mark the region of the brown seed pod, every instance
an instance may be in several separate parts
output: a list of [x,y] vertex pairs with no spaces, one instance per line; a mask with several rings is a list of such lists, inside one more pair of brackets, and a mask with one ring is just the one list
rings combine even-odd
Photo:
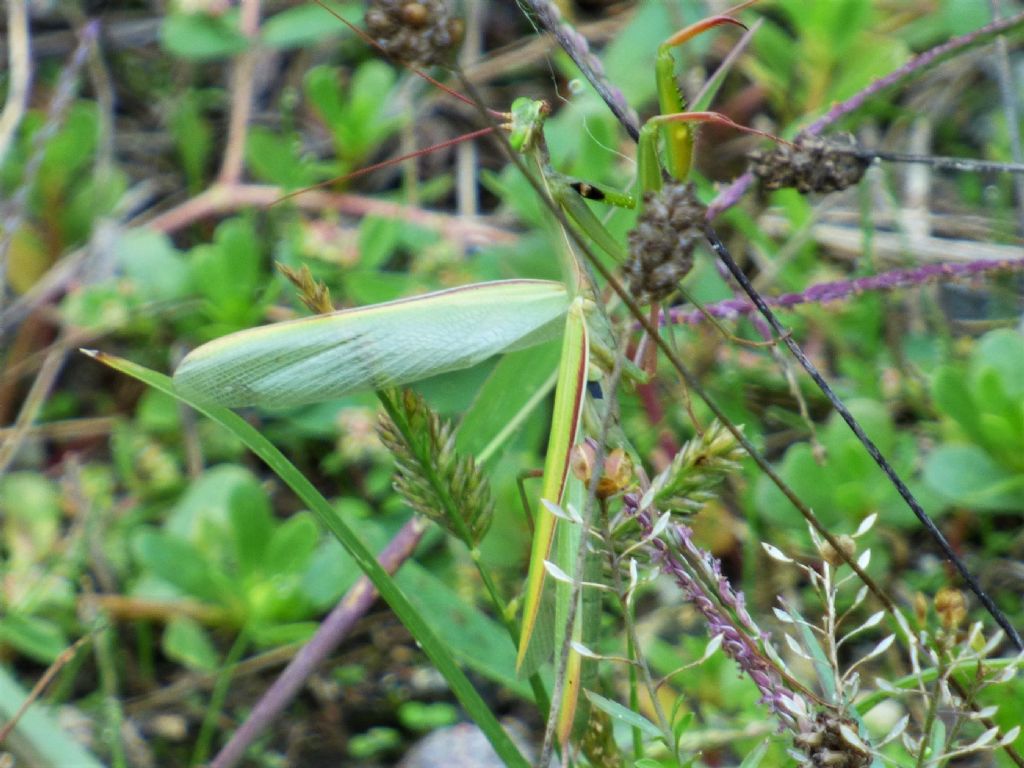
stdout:
[[693,267],[693,250],[702,237],[702,228],[707,208],[696,198],[692,184],[674,184],[665,186],[660,192],[645,194],[643,211],[635,227],[628,235],[629,258],[623,269],[630,291],[639,304],[645,304],[663,299],[675,290],[679,282]]
[[861,179],[870,161],[854,153],[857,147],[854,137],[848,133],[841,133],[830,137],[810,136],[799,136],[792,145],[778,145],[769,150],[757,150],[749,154],[752,172],[760,179],[762,187],[768,191],[792,186],[802,193],[839,191],[855,184]]
[[[857,734],[858,727],[856,722],[838,713],[820,712],[813,721],[805,724],[802,732],[794,736],[795,745],[809,757],[808,765],[818,768],[865,768],[871,764],[872,756],[865,749]],[[858,743],[851,743],[851,738]]]
[[462,20],[454,16],[446,0],[370,0],[365,15],[366,31],[391,58],[401,63],[425,66],[444,64],[450,60],[463,37],[464,27]]

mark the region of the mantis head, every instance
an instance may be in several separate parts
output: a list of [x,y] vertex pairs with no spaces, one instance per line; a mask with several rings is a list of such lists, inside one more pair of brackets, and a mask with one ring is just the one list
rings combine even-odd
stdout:
[[544,100],[535,100],[524,97],[520,97],[513,101],[508,117],[508,122],[502,126],[509,131],[509,143],[516,152],[526,152],[534,148],[542,137],[542,127],[545,120],[550,113],[550,106]]

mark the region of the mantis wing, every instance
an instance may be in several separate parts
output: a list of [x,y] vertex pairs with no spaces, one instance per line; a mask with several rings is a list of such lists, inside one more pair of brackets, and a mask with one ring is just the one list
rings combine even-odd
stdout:
[[538,280],[510,280],[470,285],[399,300],[244,330],[210,342],[189,353],[174,373],[174,383],[179,392],[200,401],[232,407],[297,405],[327,400],[361,390],[407,384],[442,373],[467,368],[501,352],[527,347],[558,335],[570,300],[563,284]]

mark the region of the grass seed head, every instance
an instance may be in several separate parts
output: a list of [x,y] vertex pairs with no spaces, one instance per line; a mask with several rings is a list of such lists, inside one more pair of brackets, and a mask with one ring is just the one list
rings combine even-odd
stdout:
[[965,596],[961,591],[954,588],[944,587],[938,591],[934,599],[934,607],[942,625],[947,630],[956,629],[965,620],[967,613],[967,604]]

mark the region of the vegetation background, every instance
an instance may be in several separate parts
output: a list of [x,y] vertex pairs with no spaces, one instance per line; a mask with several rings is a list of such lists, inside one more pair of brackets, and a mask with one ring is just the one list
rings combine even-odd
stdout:
[[[190,348],[222,334],[306,312],[273,263],[310,268],[340,306],[356,306],[482,280],[512,277],[559,278],[558,239],[532,191],[489,139],[441,150],[274,204],[282,195],[480,127],[478,113],[389,62],[319,5],[296,2],[71,3],[30,5],[8,0],[1,79],[10,105],[0,126],[3,292],[0,316],[0,626],[0,722],[13,716],[28,689],[58,660],[44,703],[5,746],[35,765],[194,765],[213,756],[280,669],[360,574],[345,551],[235,436],[175,402],[78,354],[78,347],[95,347],[168,372]],[[715,223],[767,295],[808,292],[785,319],[1012,622],[1022,627],[1024,475],[1024,340],[1021,329],[1022,176],[1008,173],[958,173],[882,162],[855,188],[830,196],[751,191]],[[703,382],[833,532],[851,533],[874,512],[869,570],[907,611],[938,627],[930,600],[955,579],[891,487],[817,392],[800,379],[811,422],[801,417],[784,372],[768,353],[733,343],[708,322],[677,328],[676,342]],[[742,17],[765,20],[724,81],[714,109],[785,137],[925,50],[1019,11],[1021,4],[956,0],[764,0]],[[391,765],[417,735],[461,719],[447,689],[387,607],[378,603],[249,753],[252,765]],[[1020,25],[1003,40],[970,47],[876,95],[840,123],[863,147],[1019,162]],[[546,133],[556,169],[622,188],[631,178],[632,143],[566,58],[511,2],[466,2],[465,72],[491,108],[504,109],[519,95],[548,99],[555,109]],[[392,488],[393,460],[374,435],[376,400],[368,393],[318,405],[245,414],[320,490],[376,551],[412,514]],[[823,609],[804,572],[766,556],[762,541],[802,560],[817,556],[799,515],[750,463],[692,521],[699,544],[715,554],[765,629],[781,632],[771,611],[780,595],[810,617]],[[493,712],[539,725],[464,549],[432,530],[398,578],[484,692]],[[662,689],[688,716],[684,744],[701,766],[737,764],[767,738],[769,765],[788,759],[753,685],[719,653]],[[642,115],[654,114],[653,55],[667,32],[712,12],[704,3],[565,3],[563,9],[599,53],[609,78]],[[519,472],[541,466],[548,414],[539,408],[487,469],[497,507],[482,559],[510,597],[523,579],[530,538],[515,484]],[[642,595],[638,618],[648,662],[659,676],[701,657],[710,637],[673,585],[655,581]],[[661,379],[622,398],[623,424],[652,468],[659,469],[694,432],[676,384]],[[511,417],[479,395],[493,366],[487,365],[416,385],[434,409],[462,422],[461,439],[479,446]],[[764,142],[707,126],[698,149],[701,195],[710,200],[744,169],[746,152]],[[731,50],[739,34],[727,29],[700,38],[679,53],[682,86],[692,94]],[[967,279],[924,276],[857,285],[855,278],[944,263],[1006,262]],[[705,251],[687,285],[710,306],[733,295]],[[1023,719],[1019,681],[986,692],[1004,733]],[[892,681],[905,675],[901,653],[873,659],[873,674]],[[847,290],[841,302],[820,302],[808,288],[835,280]],[[901,710],[880,708],[869,728],[892,729]],[[522,377],[546,375],[554,357],[523,363]],[[358,25],[362,4],[339,3],[335,11]],[[634,214],[615,211],[608,226],[624,234]],[[730,331],[756,339],[745,319],[730,319]]]

